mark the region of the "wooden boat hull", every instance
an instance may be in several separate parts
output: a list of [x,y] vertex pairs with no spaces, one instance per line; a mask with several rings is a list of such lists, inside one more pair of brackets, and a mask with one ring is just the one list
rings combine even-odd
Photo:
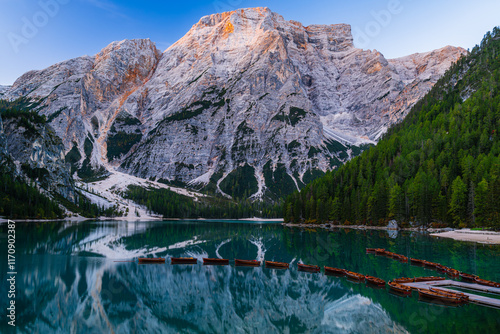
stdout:
[[429,268],[436,268],[438,264],[436,263],[431,262],[427,261],[425,261],[424,265]]
[[441,265],[437,266],[436,267],[437,271],[440,272],[445,273],[447,272],[449,268],[445,266]]
[[223,259],[207,258],[203,258],[203,264],[206,265],[227,265],[229,264],[229,260],[227,259]]
[[403,283],[412,283],[416,280],[413,278],[397,278],[393,280],[393,282],[398,284]]
[[345,271],[345,275],[350,279],[356,281],[361,281],[365,279],[365,276],[361,274],[349,271]]
[[369,253],[375,253],[376,251],[376,249],[374,248],[366,248],[366,252]]
[[307,272],[316,273],[320,272],[320,267],[318,266],[312,265],[298,264],[298,270],[301,271]]
[[464,302],[465,301],[461,298],[450,294],[446,294],[433,291],[424,289],[418,289],[419,296],[421,297],[440,300],[446,302],[459,304]]
[[197,264],[197,259],[195,258],[171,258],[171,263],[172,265],[177,264]]
[[385,255],[386,251],[385,249],[375,249],[375,253],[378,255]]
[[289,263],[278,262],[272,261],[265,261],[265,266],[270,268],[277,269],[288,269],[289,267]]
[[401,262],[406,263],[408,262],[408,257],[401,255],[400,254],[397,258],[397,260]]
[[479,278],[476,278],[475,281],[476,283],[487,286],[493,287],[500,288],[500,283]]
[[447,295],[455,296],[461,299],[462,299],[463,302],[469,302],[470,299],[469,296],[463,293],[458,292],[454,292],[437,288],[433,287],[430,287],[430,290],[434,292],[436,292]]
[[165,258],[138,258],[138,262],[141,263],[165,263]]
[[425,264],[424,260],[422,260],[410,258],[410,261],[412,265],[420,266],[424,266]]
[[411,295],[412,292],[411,288],[404,286],[395,282],[389,282],[388,284],[391,290],[392,290],[398,293],[406,296]]
[[421,282],[432,281],[445,280],[445,278],[443,277],[439,277],[432,276],[428,277],[416,277],[414,280],[414,282]]
[[447,275],[451,277],[455,278],[460,276],[460,272],[457,270],[449,268],[446,272]]
[[368,284],[370,284],[381,287],[384,287],[386,283],[385,281],[379,278],[371,276],[365,276],[365,279]]
[[480,278],[478,276],[470,274],[464,273],[461,272],[460,275],[461,279],[465,281],[471,282],[475,282],[476,278]]
[[254,267],[258,267],[262,264],[261,263],[260,261],[252,260],[243,260],[235,259],[235,266],[241,266]]
[[345,276],[345,271],[344,269],[329,267],[325,266],[324,268],[326,276],[327,275],[344,276]]

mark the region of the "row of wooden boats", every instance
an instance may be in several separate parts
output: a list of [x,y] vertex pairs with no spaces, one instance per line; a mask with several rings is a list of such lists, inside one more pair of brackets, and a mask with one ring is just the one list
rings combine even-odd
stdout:
[[[367,275],[364,275],[347,270],[324,266],[325,274],[329,274],[339,276],[345,276],[356,281],[362,281],[366,280],[366,282],[379,286],[385,286],[385,281],[379,278]],[[298,270],[306,272],[319,273],[321,270],[319,266],[298,263]],[[227,259],[203,258],[203,264],[214,265],[229,265],[229,260]],[[235,266],[246,266],[257,267],[261,265],[261,261],[235,259]],[[197,258],[177,258],[171,257],[171,264],[197,264]],[[289,263],[270,261],[264,261],[266,267],[280,269],[289,269]],[[165,263],[165,258],[139,258],[139,263]]]
[[[187,257],[179,257],[181,258],[171,257],[171,264],[197,264],[198,262],[197,258]],[[209,258],[203,258],[203,265],[229,265],[229,259]],[[235,259],[235,266],[242,266],[257,267],[262,265],[261,261],[253,260],[249,260]],[[268,267],[279,268],[285,269],[289,268],[289,264],[287,263],[271,261],[265,261],[265,265]],[[163,258],[139,258],[138,261],[140,263],[165,263],[167,259]],[[310,266],[304,265],[299,264],[299,267],[304,266],[304,269],[313,271],[317,269],[319,272],[319,267],[315,266]]]
[[388,283],[390,289],[398,293],[407,296],[412,294],[412,290],[417,290],[421,298],[425,299],[429,299],[438,300],[444,303],[461,304],[469,302],[469,296],[463,293],[453,291],[445,290],[439,288],[433,287],[426,289],[408,286],[403,283],[419,282],[439,280],[445,280],[441,277],[430,277],[404,278],[398,278],[393,280]]
[[385,256],[391,258],[392,258],[404,263],[408,262],[408,257],[407,257],[403,255],[391,252],[381,248],[366,248],[366,252],[369,253],[374,253],[377,255]]
[[379,278],[373,276],[365,275],[350,271],[345,269],[324,266],[326,276],[327,275],[340,276],[346,276],[348,279],[359,282],[360,281],[366,281],[367,283],[381,287],[384,287],[386,283],[385,281]]
[[[171,264],[197,264],[198,260],[192,257],[171,257]],[[203,258],[203,264],[210,265],[229,265],[229,259],[209,258]],[[235,266],[247,266],[256,267],[261,265],[261,262],[256,260],[245,260],[235,259]],[[165,263],[167,259],[163,258],[139,258],[138,261],[140,263]],[[266,261],[266,264],[275,265],[281,267],[287,267],[288,269],[288,264],[269,261]]]
[[402,262],[408,262],[409,258],[411,265],[421,266],[425,266],[426,268],[435,269],[439,272],[444,273],[448,276],[455,279],[460,277],[464,281],[476,283],[487,286],[500,288],[500,283],[482,279],[475,275],[470,274],[463,272],[457,270],[434,262],[419,259],[411,258],[395,253],[386,250],[381,248],[366,248],[366,253],[374,253],[377,255],[381,255],[396,259]]

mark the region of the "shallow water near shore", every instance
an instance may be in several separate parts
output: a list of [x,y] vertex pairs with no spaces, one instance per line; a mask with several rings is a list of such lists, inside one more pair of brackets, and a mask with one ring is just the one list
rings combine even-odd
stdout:
[[[472,304],[459,307],[448,307],[420,301],[416,293],[407,299],[393,294],[386,289],[377,289],[341,278],[297,271],[297,262],[343,268],[388,280],[398,277],[429,276],[445,276],[437,271],[415,266],[365,252],[366,247],[378,247],[411,257],[432,261],[491,280],[500,281],[500,247],[444,239],[438,240],[425,234],[389,231],[340,229],[336,230],[284,228],[281,224],[263,222],[171,221],[133,222],[101,221],[74,223],[57,222],[37,223],[16,223],[16,329],[20,332],[54,333],[59,332],[97,333],[113,331],[117,333],[182,332],[190,333],[235,332],[295,333],[300,332],[325,333],[358,332],[463,333],[496,332],[500,326],[500,310]],[[291,263],[289,270],[276,270],[263,267],[249,268],[229,266],[205,266],[200,263],[202,257],[213,257],[283,261]],[[0,260],[2,287],[1,309],[6,310],[7,292],[6,277],[7,259],[4,255]],[[115,262],[133,260],[143,256],[166,257],[166,264],[139,265],[135,262]],[[192,256],[200,260],[197,265],[170,265],[169,257]],[[5,255],[7,248],[6,225],[0,225],[0,247]],[[0,328],[4,333],[9,329],[3,320]]]

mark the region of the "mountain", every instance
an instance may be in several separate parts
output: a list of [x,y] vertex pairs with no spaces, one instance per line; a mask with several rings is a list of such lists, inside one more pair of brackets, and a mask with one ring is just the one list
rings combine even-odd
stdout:
[[9,86],[0,85],[0,98],[3,97],[4,93],[11,87]]
[[95,56],[84,56],[59,63],[40,71],[28,71],[6,90],[4,97],[10,100],[25,96],[39,101],[37,112],[45,116],[64,146],[67,159],[82,180],[103,177],[115,170],[142,178],[212,192],[235,198],[278,198],[292,192],[323,173],[339,166],[377,141],[390,125],[402,120],[416,101],[426,93],[450,65],[467,52],[462,49],[449,46],[435,51],[388,60],[380,52],[355,48],[349,24],[303,26],[300,22],[289,21],[265,8],[251,8],[203,17],[185,36],[162,53],[150,40],[127,40],[112,43]]
[[404,121],[392,127],[377,145],[340,168],[334,173],[329,173],[286,200],[286,221],[323,221],[332,220],[345,223],[386,224],[388,219],[395,219],[402,223],[436,224],[462,227],[469,226],[492,226],[498,228],[500,220],[500,143],[498,132],[500,124],[500,30],[498,27],[486,34],[480,45],[476,46],[469,55],[461,59],[449,69],[427,95],[416,104]]

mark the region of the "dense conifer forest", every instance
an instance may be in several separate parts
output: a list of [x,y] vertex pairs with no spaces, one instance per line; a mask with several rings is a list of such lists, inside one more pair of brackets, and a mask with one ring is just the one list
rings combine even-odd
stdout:
[[127,191],[124,197],[145,206],[150,212],[160,214],[167,218],[219,218],[234,219],[258,217],[269,218],[276,218],[281,216],[281,206],[278,204],[271,204],[258,201],[254,202],[248,201],[234,201],[218,197],[211,197],[201,198],[196,201],[189,197],[181,195],[167,189],[147,189],[137,186],[129,186]]
[[362,224],[374,225],[385,224],[390,218],[402,223],[417,222],[421,224],[447,225],[456,227],[481,226],[500,227],[500,94],[500,29],[496,27],[485,35],[480,45],[475,46],[470,53],[452,66],[425,97],[416,104],[404,121],[392,127],[376,145],[335,171],[328,173],[287,198],[283,209],[286,222],[308,221],[313,222],[335,221],[345,224]]

